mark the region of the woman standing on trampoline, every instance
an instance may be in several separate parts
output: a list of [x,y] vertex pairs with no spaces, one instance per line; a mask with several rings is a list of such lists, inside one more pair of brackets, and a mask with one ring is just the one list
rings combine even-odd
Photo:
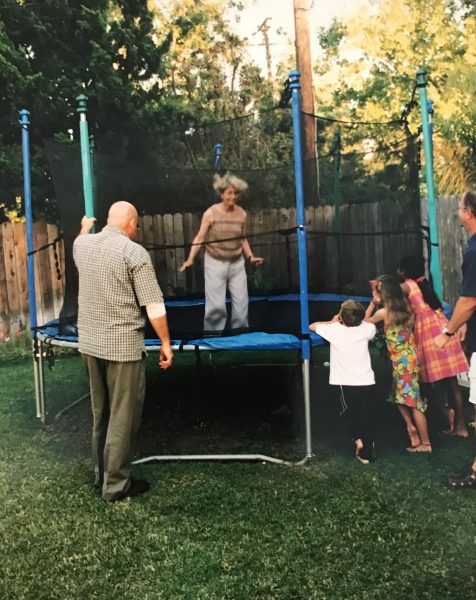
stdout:
[[178,270],[183,271],[192,265],[202,245],[206,242],[204,271],[205,279],[205,306],[204,333],[216,333],[224,330],[227,318],[226,303],[226,290],[230,293],[232,307],[231,322],[231,329],[246,329],[248,325],[248,291],[245,264],[245,257],[252,265],[262,265],[264,258],[255,257],[246,238],[246,230],[247,212],[236,204],[239,197],[248,187],[247,182],[227,172],[224,176],[215,175],[213,186],[220,197],[220,202],[211,206],[204,212],[199,231],[193,240],[188,258]]

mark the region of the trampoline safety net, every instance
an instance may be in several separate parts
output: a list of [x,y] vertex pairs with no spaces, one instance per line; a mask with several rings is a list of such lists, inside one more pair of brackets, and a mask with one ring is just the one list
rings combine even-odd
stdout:
[[[137,239],[149,252],[166,299],[177,301],[204,297],[203,249],[190,269],[180,273],[179,267],[187,256],[205,210],[217,200],[212,187],[213,174],[218,166],[220,173],[230,172],[245,180],[249,187],[238,202],[248,213],[247,238],[255,256],[263,257],[265,262],[261,267],[247,266],[249,293],[255,297],[299,292],[299,275],[296,230],[295,183],[291,110],[287,108],[273,108],[218,123],[185,122],[179,131],[126,131],[119,134],[95,135],[92,163],[97,231],[105,225],[109,206],[117,200],[127,200],[134,204],[140,214],[140,229]],[[419,141],[398,122],[378,125],[344,124],[313,115],[302,114],[302,123],[312,121],[317,133],[317,157],[304,161],[305,197],[309,291],[369,295],[368,280],[381,273],[393,272],[400,255],[422,253],[418,191]],[[65,249],[66,292],[60,319],[63,327],[74,324],[77,311],[77,278],[72,256],[72,245],[84,213],[80,150],[79,143],[45,140],[45,147],[55,188]],[[291,303],[275,310],[266,302],[252,301],[250,305],[250,328],[262,331],[299,332],[299,308]],[[191,320],[174,319],[170,310],[172,335],[194,335],[202,328],[203,303],[192,303]],[[329,315],[314,314],[311,308],[311,318],[324,318]],[[221,144],[221,158],[217,157],[216,144]]]

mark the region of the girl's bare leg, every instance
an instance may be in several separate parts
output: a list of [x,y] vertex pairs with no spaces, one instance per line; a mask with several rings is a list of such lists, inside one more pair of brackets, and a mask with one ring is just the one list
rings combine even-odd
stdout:
[[415,408],[411,408],[412,416],[414,420],[418,433],[421,443],[417,447],[413,447],[408,449],[409,452],[431,452],[432,450],[428,432],[428,428],[427,421],[426,417],[424,413]]
[[412,448],[417,447],[422,443],[419,434],[412,417],[412,409],[404,405],[398,404],[398,408],[405,422],[410,440]]

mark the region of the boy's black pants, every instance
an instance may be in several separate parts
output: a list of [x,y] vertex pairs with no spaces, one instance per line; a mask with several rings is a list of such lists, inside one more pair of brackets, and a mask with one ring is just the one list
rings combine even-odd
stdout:
[[354,440],[361,439],[363,443],[363,447],[360,453],[360,458],[370,460],[372,459],[374,440],[374,426],[375,416],[374,412],[375,392],[375,385],[369,385],[365,386],[340,386],[340,397],[342,409],[340,415],[341,419]]

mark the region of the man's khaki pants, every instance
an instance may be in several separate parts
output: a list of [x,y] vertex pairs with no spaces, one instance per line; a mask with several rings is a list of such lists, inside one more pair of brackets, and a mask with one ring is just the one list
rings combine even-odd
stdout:
[[95,474],[95,485],[101,487],[104,500],[112,500],[130,487],[130,467],[135,441],[141,420],[145,393],[145,369],[144,360],[125,362],[110,361],[83,354],[83,358],[89,378],[93,421],[92,450]]

